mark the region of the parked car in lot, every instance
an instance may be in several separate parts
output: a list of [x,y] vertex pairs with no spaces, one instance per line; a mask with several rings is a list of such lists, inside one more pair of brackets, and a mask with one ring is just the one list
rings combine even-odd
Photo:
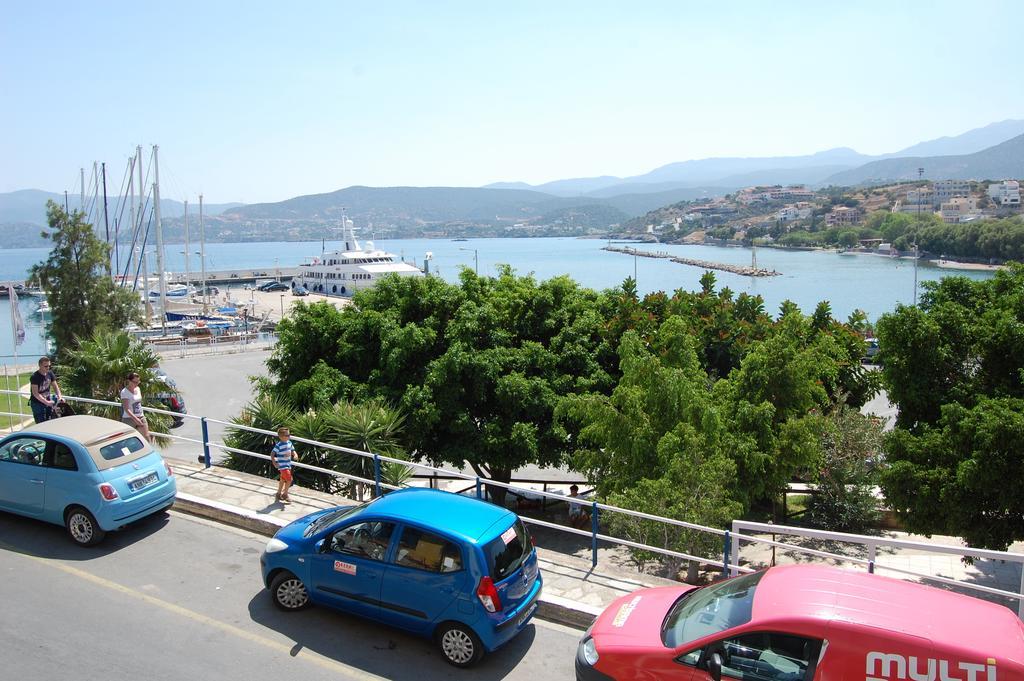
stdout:
[[183,396],[178,390],[176,382],[161,368],[157,367],[155,371],[157,379],[163,382],[168,386],[169,390],[156,393],[153,397],[161,402],[164,409],[171,411],[176,413],[171,427],[179,427],[184,423],[184,419],[181,415],[187,414],[187,410]]
[[262,576],[276,606],[287,611],[301,610],[312,602],[332,607],[434,638],[448,663],[465,668],[479,661],[486,652],[499,648],[521,631],[534,614],[542,587],[536,552],[527,529],[515,513],[481,501],[433,489],[413,488],[393,492],[360,506],[332,508],[306,516],[281,529],[269,542],[261,558]]
[[303,297],[308,295],[308,291],[305,287],[300,285],[292,289],[292,296],[298,296]]
[[277,281],[273,281],[262,284],[257,289],[264,292],[269,292],[288,291],[290,287],[285,283]]
[[778,566],[701,588],[688,586],[642,589],[614,601],[597,619],[579,643],[575,664],[577,681],[684,679],[695,681],[738,679],[761,681],[826,681],[834,679],[866,679],[870,681],[941,680],[996,681],[996,669],[1001,680],[1024,678],[1024,625],[1009,608],[968,596],[877,575],[817,565]]
[[176,484],[171,470],[160,455],[136,430],[117,421],[81,414],[45,421],[0,439],[0,510],[63,525],[73,542],[85,546],[96,544],[109,532],[171,507],[176,497]]

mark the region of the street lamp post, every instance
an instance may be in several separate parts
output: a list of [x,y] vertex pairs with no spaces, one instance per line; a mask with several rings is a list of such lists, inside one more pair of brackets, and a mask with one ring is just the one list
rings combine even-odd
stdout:
[[478,275],[478,250],[474,248],[470,248],[460,247],[459,250],[466,251],[472,251],[474,254],[474,273]]
[[284,315],[284,303],[283,305],[284,298],[284,294],[280,294],[280,302],[281,318],[283,321]]

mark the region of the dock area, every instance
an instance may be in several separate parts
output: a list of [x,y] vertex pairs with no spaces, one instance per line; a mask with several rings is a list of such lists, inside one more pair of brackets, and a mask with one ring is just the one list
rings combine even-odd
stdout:
[[[299,267],[266,267],[262,268],[225,270],[207,270],[205,281],[208,286],[218,286],[243,284],[272,279],[279,281],[290,282],[299,272]],[[195,286],[201,286],[203,282],[202,273],[198,271],[189,271],[187,275],[183,272],[170,273],[167,280],[169,284],[187,284]]]
[[780,272],[756,267],[715,262],[674,256],[664,251],[658,252],[645,251],[626,247],[622,247],[604,246],[603,250],[641,257],[662,259],[666,259],[679,264],[694,266],[706,269],[723,271],[744,276],[758,277],[781,276]]

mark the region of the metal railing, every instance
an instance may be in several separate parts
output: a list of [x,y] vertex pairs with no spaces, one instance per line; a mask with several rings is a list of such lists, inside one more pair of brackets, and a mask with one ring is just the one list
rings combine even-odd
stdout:
[[[882,569],[915,579],[925,580],[1018,601],[1018,616],[1024,619],[1024,554],[943,545],[737,520],[725,530],[621,508],[594,501],[575,500],[563,494],[533,489],[420,463],[293,436],[293,441],[374,461],[372,479],[296,461],[293,466],[340,479],[357,482],[373,488],[375,496],[401,488],[382,481],[382,464],[390,462],[449,479],[461,479],[471,483],[478,500],[487,498],[486,488],[496,487],[524,496],[538,497],[557,503],[575,503],[589,508],[591,525],[588,531],[519,513],[524,522],[556,531],[590,539],[592,567],[598,566],[598,543],[611,544],[718,568],[725,577],[755,570],[739,562],[742,543],[761,544],[805,555],[863,566],[869,573]],[[1019,593],[879,563],[877,553],[879,547],[897,548],[941,554],[1012,562],[1021,567],[1021,581]],[[672,550],[600,533],[602,515],[612,513],[712,535],[722,541],[722,560]],[[213,450],[271,461],[271,455],[231,447],[210,438],[209,424],[275,437],[277,432],[225,421],[144,406],[143,411],[196,420],[201,423],[202,440],[159,432],[160,437],[199,445],[203,448],[202,462],[208,468],[213,467]],[[839,541],[867,548],[867,558],[860,558],[768,539],[744,531],[775,535],[783,534],[829,541]],[[65,396],[71,402],[120,407],[120,403]],[[28,393],[0,389],[0,394],[15,394],[27,399]]]

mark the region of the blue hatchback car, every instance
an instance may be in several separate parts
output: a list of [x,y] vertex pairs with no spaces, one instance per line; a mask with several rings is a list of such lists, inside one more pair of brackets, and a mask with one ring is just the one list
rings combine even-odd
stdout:
[[261,558],[262,576],[276,606],[287,611],[299,610],[315,602],[385,623],[435,640],[446,660],[457,667],[469,667],[513,638],[527,624],[536,609],[542,586],[534,545],[525,525],[513,512],[479,500],[432,489],[412,488],[393,492],[362,505],[329,509],[303,517],[280,530],[269,542]]
[[49,420],[0,439],[0,510],[18,514],[65,526],[69,536],[76,544],[87,546],[99,542],[107,532],[168,508],[173,504],[176,496],[176,484],[170,468],[159,454],[136,430],[117,421],[88,415],[78,415]]

